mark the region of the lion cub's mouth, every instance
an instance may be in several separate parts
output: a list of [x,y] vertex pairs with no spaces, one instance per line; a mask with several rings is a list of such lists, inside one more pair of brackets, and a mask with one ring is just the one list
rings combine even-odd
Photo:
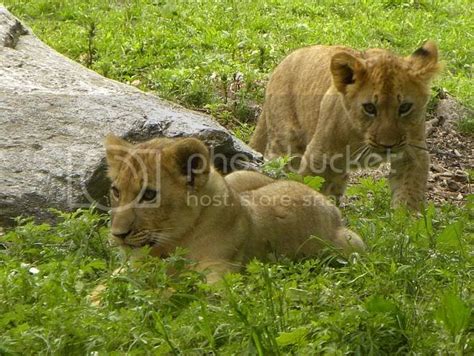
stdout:
[[128,243],[124,241],[116,241],[116,238],[112,237],[109,241],[111,247],[115,247],[126,248],[135,251],[145,247],[147,247],[148,251],[151,256],[156,257],[164,258],[169,257],[169,252],[164,246],[157,242],[153,241],[145,241],[141,243]]
[[113,235],[110,235],[109,242],[112,247],[126,247],[134,249],[137,249],[145,247],[155,248],[160,246],[170,244],[171,240],[169,236],[162,233],[145,231],[141,231],[134,234],[128,236],[124,239],[121,239]]
[[116,241],[112,241],[111,244],[114,247],[126,247],[134,249],[137,249],[145,247],[149,247],[152,248],[157,247],[160,245],[158,243],[151,241],[144,242],[138,243],[133,243],[122,241],[118,242]]
[[386,148],[378,146],[374,146],[370,145],[370,151],[369,156],[370,154],[375,155],[379,155],[383,158],[390,157],[388,156],[398,155],[403,153],[406,147],[406,145],[402,145],[396,146],[390,148]]
[[143,242],[145,243],[136,244],[132,244],[124,243],[125,246],[132,248],[141,248],[146,246],[151,248],[153,247],[157,247],[158,245],[157,243],[151,242]]

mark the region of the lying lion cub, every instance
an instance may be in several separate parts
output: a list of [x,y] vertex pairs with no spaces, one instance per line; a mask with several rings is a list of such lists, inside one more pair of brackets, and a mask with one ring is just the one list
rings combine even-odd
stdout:
[[250,145],[270,159],[282,155],[299,156],[300,160],[292,161],[301,175],[319,175],[325,178],[323,193],[341,198],[345,190],[349,169],[374,166],[387,159],[391,162],[391,173],[389,177],[393,195],[392,200],[393,205],[406,205],[417,210],[423,204],[429,168],[429,157],[425,140],[425,112],[430,93],[430,81],[439,70],[437,47],[433,42],[428,42],[410,56],[403,58],[381,49],[372,49],[362,52],[339,46],[314,46],[300,49],[292,53],[279,64],[273,73],[267,87],[263,110]]
[[265,260],[271,255],[283,255],[293,259],[315,256],[328,245],[345,253],[362,250],[365,246],[358,235],[343,227],[338,209],[319,193],[300,183],[289,181],[276,181],[258,173],[242,171],[233,173],[224,178],[212,167],[208,150],[202,142],[194,138],[174,139],[161,138],[135,145],[130,144],[111,134],[105,140],[109,176],[112,181],[111,192],[112,212],[111,237],[117,245],[135,250],[148,245],[152,256],[166,256],[179,247],[186,248],[189,258],[197,262],[197,270],[208,271],[207,280],[212,283],[229,271],[237,271],[250,260],[254,258]]

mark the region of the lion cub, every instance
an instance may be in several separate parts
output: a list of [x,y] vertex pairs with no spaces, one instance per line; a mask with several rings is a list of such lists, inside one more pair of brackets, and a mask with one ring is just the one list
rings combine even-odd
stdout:
[[430,81],[440,69],[436,44],[427,42],[410,56],[403,58],[381,49],[372,49],[362,52],[339,46],[315,46],[299,49],[288,56],[275,69],[267,86],[264,107],[250,145],[269,158],[282,155],[297,156],[293,163],[302,175],[319,175],[325,178],[323,193],[340,197],[344,194],[349,169],[375,166],[385,160],[391,161],[391,172],[389,179],[392,191],[392,202],[393,206],[404,205],[418,210],[423,204],[429,168],[429,156],[425,140],[425,113],[430,94]]
[[197,269],[208,272],[208,281],[213,282],[229,271],[237,271],[254,257],[265,261],[270,255],[283,255],[293,259],[317,256],[327,245],[345,253],[362,250],[365,246],[359,236],[343,226],[339,210],[322,195],[302,184],[290,181],[277,181],[255,172],[239,171],[223,177],[212,167],[208,150],[202,142],[194,138],[176,139],[161,138],[134,145],[110,134],[105,141],[108,174],[112,182],[111,189],[112,212],[111,237],[116,244],[134,250],[147,245],[152,256],[167,256],[179,246],[187,249],[189,258],[197,262]]

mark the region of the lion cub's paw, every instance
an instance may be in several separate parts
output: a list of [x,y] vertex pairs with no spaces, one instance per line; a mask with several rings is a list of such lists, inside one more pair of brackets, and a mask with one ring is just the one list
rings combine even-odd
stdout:
[[89,296],[88,297],[90,304],[96,307],[98,307],[101,303],[101,299],[102,295],[106,288],[107,287],[103,284],[99,284],[101,285],[96,286]]

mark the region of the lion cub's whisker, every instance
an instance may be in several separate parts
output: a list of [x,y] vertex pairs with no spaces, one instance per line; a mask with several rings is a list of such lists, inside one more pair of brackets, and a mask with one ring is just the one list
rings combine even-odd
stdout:
[[360,154],[357,159],[358,160],[362,160],[366,158],[371,152],[372,154],[372,149],[370,145],[367,145],[364,149]]
[[355,150],[351,155],[351,159],[355,157],[356,157],[355,160],[357,161],[361,158],[361,154],[365,151],[368,146],[365,142],[364,144]]
[[429,149],[425,147],[409,143],[407,144],[410,146],[421,150],[428,151],[429,151]]
[[173,244],[174,241],[170,238],[163,236],[153,236],[151,240],[151,241],[162,244]]

